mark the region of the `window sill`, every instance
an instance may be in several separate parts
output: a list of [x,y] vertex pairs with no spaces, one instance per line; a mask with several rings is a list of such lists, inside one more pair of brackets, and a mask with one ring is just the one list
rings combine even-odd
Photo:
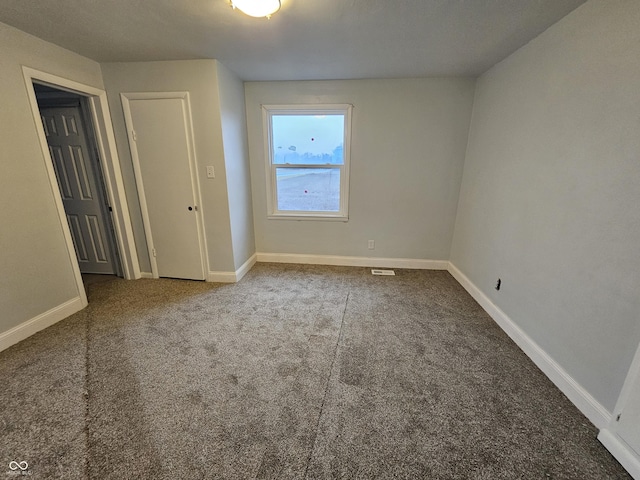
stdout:
[[306,221],[327,221],[348,222],[348,216],[336,215],[331,215],[315,214],[311,215],[291,214],[284,214],[280,213],[278,214],[273,214],[266,216],[270,220],[283,220]]

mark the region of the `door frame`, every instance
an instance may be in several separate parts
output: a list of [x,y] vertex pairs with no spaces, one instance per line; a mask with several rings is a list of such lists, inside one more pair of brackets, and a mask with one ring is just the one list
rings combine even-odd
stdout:
[[640,455],[632,450],[630,446],[618,435],[619,419],[630,399],[630,395],[633,387],[636,382],[640,382],[640,344],[637,349],[626,377],[614,410],[608,425],[599,432],[598,439],[631,475],[634,478],[640,479]]
[[199,246],[204,280],[208,279],[208,271],[209,261],[206,236],[203,219],[203,208],[197,164],[189,91],[174,91],[172,92],[126,92],[120,94],[124,114],[125,122],[140,204],[147,245],[152,271],[152,278],[159,278],[157,262],[154,252],[154,246],[140,162],[137,150],[130,105],[130,100],[146,100],[177,99],[182,101],[183,107],[183,119],[186,135],[189,167],[192,186]]
[[88,303],[82,278],[56,177],[41,118],[33,83],[38,83],[81,95],[87,98],[93,124],[93,130],[98,151],[98,155],[104,178],[105,187],[112,210],[112,216],[120,258],[125,279],[137,279],[141,278],[138,256],[135,247],[132,224],[128,209],[121,168],[117,152],[106,91],[52,74],[23,66],[23,76],[43,157],[60,223],[74,274],[78,291],[83,307]]

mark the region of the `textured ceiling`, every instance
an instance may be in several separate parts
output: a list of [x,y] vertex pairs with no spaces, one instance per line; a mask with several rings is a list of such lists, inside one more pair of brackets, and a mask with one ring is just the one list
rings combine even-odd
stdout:
[[205,58],[216,58],[245,80],[289,80],[479,75],[582,4],[586,0],[282,0],[282,9],[269,20],[252,18],[231,9],[227,0],[2,0],[0,4],[0,21],[100,62],[167,60]]

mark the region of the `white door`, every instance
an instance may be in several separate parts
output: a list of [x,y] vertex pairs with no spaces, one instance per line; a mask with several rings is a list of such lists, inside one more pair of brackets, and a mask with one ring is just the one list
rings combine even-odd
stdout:
[[89,147],[86,129],[84,125],[79,102],[78,106],[52,107],[41,104],[40,109],[44,129],[73,241],[81,273],[113,274],[117,273],[114,257],[114,247],[107,224],[106,200],[97,176],[99,166]]
[[632,382],[628,396],[624,406],[622,407],[618,421],[619,424],[617,432],[624,442],[629,445],[636,455],[640,458],[640,374],[638,374],[635,379],[627,380]]
[[148,245],[154,277],[165,277],[200,280],[205,279],[204,242],[199,208],[197,177],[195,167],[195,156],[192,143],[191,122],[188,93],[172,94],[122,94],[122,98],[140,200],[143,214]]
[[640,480],[640,346],[639,346],[616,405],[613,416],[608,426],[601,430],[598,438],[627,470],[633,478]]

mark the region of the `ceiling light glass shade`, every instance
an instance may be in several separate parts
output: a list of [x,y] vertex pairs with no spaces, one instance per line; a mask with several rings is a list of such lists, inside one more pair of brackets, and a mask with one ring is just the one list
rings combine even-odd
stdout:
[[234,8],[237,8],[246,14],[253,17],[270,17],[271,15],[279,10],[281,5],[280,0],[231,0],[231,3]]

